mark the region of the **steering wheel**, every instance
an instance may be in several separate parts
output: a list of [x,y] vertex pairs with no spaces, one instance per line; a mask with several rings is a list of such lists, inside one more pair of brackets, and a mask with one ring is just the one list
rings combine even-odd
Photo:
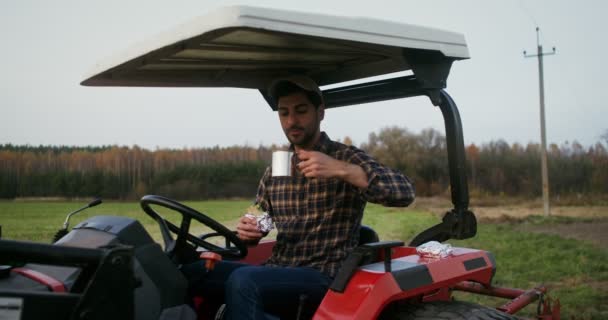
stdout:
[[[189,249],[191,252],[193,249],[187,242],[219,254],[226,258],[239,259],[247,256],[247,245],[232,231],[213,219],[195,210],[176,201],[161,196],[153,195],[146,195],[140,201],[141,208],[159,224],[160,229],[165,246],[165,253],[171,258],[176,257],[180,261]],[[189,233],[190,225],[192,218],[215,231],[214,236],[219,235],[226,239],[227,247],[220,247],[206,240],[207,237],[197,237]],[[149,205],[158,205],[179,212],[182,216],[180,227],[178,227],[164,218]],[[171,232],[177,235],[176,241],[171,235]],[[230,243],[235,246],[229,246]]]

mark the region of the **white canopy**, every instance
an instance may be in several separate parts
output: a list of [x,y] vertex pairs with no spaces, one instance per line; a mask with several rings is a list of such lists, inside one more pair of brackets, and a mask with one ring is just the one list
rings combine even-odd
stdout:
[[236,87],[264,89],[273,78],[292,73],[307,74],[321,85],[325,85],[412,69],[411,63],[407,58],[407,51],[433,52],[443,60],[450,61],[469,58],[464,35],[436,29],[374,19],[324,15],[244,6],[233,6],[223,8],[171,30],[131,48],[123,53],[97,65],[94,71],[81,84],[91,86]]

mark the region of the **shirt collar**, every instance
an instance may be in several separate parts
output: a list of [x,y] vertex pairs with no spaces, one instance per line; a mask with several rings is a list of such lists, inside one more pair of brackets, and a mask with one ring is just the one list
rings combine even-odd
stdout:
[[[312,148],[314,151],[318,151],[327,154],[331,152],[333,144],[331,143],[333,142],[328,136],[325,132],[321,131],[319,139]],[[294,151],[295,149],[293,144],[291,144],[289,148],[290,151]]]

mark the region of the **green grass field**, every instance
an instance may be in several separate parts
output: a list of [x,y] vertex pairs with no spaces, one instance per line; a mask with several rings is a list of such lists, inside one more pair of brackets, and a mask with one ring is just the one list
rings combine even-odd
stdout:
[[[513,223],[483,223],[478,225],[478,234],[475,238],[461,241],[449,240],[452,245],[484,249],[495,253],[498,267],[494,285],[522,288],[531,288],[542,283],[549,287],[552,296],[560,299],[562,306],[562,318],[567,319],[607,319],[608,285],[608,250],[599,248],[587,242],[563,238],[559,236],[526,232]],[[3,238],[49,242],[58,228],[62,226],[66,214],[82,205],[78,202],[8,202],[0,202],[0,222]],[[363,222],[375,229],[383,240],[403,240],[407,242],[425,228],[439,222],[436,216],[420,209],[405,209],[387,208],[369,204]],[[116,215],[133,217],[139,220],[156,239],[160,239],[157,224],[144,214],[137,202],[108,202],[78,214],[71,220],[70,227],[94,215]],[[232,227],[250,202],[232,200],[223,201],[184,202],[188,205]],[[457,298],[494,306],[502,305],[503,300],[458,293]],[[566,219],[530,217],[524,223],[548,225],[570,222],[577,218]],[[161,210],[161,214],[176,222],[177,215]],[[523,315],[532,316],[536,305],[525,308]],[[205,228],[197,227],[193,233],[203,233]]]

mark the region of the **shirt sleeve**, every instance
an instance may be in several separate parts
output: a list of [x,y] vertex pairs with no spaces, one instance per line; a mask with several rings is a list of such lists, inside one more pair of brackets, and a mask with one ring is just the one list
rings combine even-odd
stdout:
[[271,169],[269,166],[260,180],[256,196],[255,204],[260,206],[263,211],[268,213],[272,216],[273,215],[272,210],[272,206],[268,195],[266,186],[270,180],[271,174]]
[[362,197],[367,201],[393,207],[405,207],[412,203],[415,197],[415,189],[413,184],[410,179],[400,172],[382,165],[367,154],[361,150],[355,148],[353,153],[348,162],[358,165],[366,172],[369,186],[365,189],[360,189]]

